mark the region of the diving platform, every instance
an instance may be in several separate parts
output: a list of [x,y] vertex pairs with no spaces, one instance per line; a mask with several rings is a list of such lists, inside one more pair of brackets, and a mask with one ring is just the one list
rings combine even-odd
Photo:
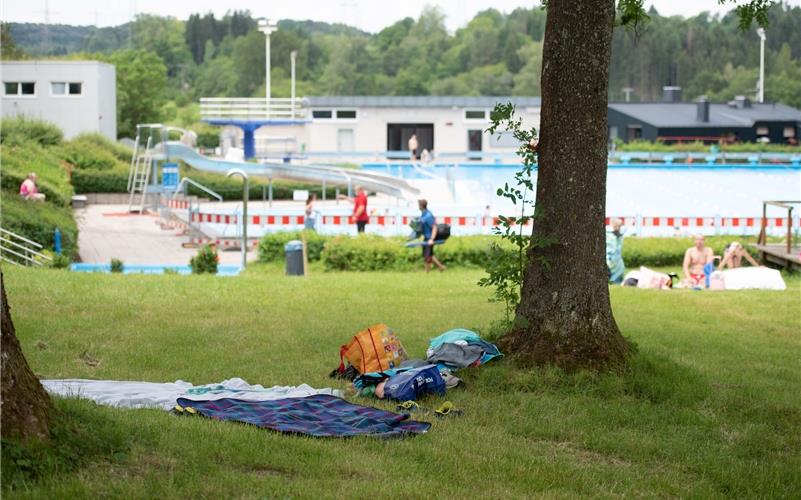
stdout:
[[277,98],[200,98],[200,105],[201,120],[212,125],[221,126],[236,126],[242,129],[244,134],[243,145],[245,159],[255,158],[255,131],[263,126],[271,126],[304,125],[310,121],[308,103],[307,99]]

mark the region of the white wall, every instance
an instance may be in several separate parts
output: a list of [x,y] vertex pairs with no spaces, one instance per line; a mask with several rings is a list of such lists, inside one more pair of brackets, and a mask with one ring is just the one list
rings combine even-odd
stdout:
[[[304,143],[306,152],[337,152],[339,129],[353,129],[355,151],[364,153],[387,151],[387,124],[392,123],[429,123],[434,125],[434,153],[464,153],[468,148],[468,130],[480,129],[484,130],[490,125],[488,120],[465,120],[465,108],[351,108],[342,109],[357,109],[357,119],[315,119],[303,126],[264,126],[256,132],[256,141],[259,145],[259,137],[270,135],[275,137],[293,135],[297,137],[298,147]],[[514,152],[517,148],[516,144],[494,142],[486,132],[483,137],[482,148],[484,152]],[[523,125],[528,128],[539,125],[540,107],[519,107],[518,112],[523,119]],[[485,114],[489,117],[489,108]]]
[[[99,132],[112,140],[116,140],[116,76],[114,66],[94,61],[4,61],[0,67],[0,76],[3,82],[35,82],[35,92],[34,96],[20,95],[5,95],[5,84],[2,89],[2,116],[24,116],[52,122],[61,128],[66,139],[71,138],[83,132]],[[82,86],[82,95],[53,95],[51,91],[51,82],[80,82]]]

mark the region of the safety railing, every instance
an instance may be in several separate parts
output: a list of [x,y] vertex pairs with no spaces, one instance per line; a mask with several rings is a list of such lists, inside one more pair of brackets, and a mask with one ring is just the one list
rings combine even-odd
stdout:
[[0,228],[0,260],[17,265],[32,265],[41,266],[52,261],[52,258],[42,253],[43,246],[35,242],[13,232]]
[[267,99],[263,98],[200,98],[200,108],[201,120],[268,120],[273,119],[306,120],[308,116],[306,99],[276,98]]

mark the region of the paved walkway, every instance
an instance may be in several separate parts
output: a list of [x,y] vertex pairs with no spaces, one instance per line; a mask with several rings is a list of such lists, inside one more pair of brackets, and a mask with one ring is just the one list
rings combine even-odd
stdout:
[[[75,215],[79,229],[79,256],[84,263],[108,264],[112,258],[117,258],[128,264],[163,265],[188,265],[191,258],[197,253],[197,249],[183,248],[182,244],[188,242],[188,237],[181,235],[181,231],[176,229],[163,230],[159,224],[160,218],[154,215],[127,214],[127,205],[89,205],[84,209],[76,210]],[[236,265],[241,264],[241,251],[219,251],[220,263]],[[254,261],[257,256],[256,251],[248,252],[248,261]]]

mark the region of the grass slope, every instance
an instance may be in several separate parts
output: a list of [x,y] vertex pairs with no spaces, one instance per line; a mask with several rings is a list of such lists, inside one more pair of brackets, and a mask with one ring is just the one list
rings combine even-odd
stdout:
[[[448,398],[465,411],[464,417],[435,421],[429,434],[401,441],[312,439],[286,436],[241,425],[173,416],[159,410],[118,410],[69,399],[56,402],[63,418],[84,433],[95,431],[94,456],[69,467],[58,461],[37,480],[4,480],[4,497],[157,497],[375,497],[431,497],[615,496],[793,497],[801,490],[801,327],[801,279],[790,278],[788,292],[709,292],[612,289],[612,302],[621,330],[640,346],[629,373],[618,376],[565,375],[552,370],[518,370],[505,361],[463,373],[467,388],[450,392]],[[211,382],[238,375],[252,383],[332,385],[326,374],[338,364],[337,347],[365,325],[383,321],[395,327],[410,354],[422,357],[430,337],[459,325],[486,333],[501,313],[500,305],[487,303],[488,291],[475,286],[481,271],[451,270],[444,274],[400,273],[316,273],[307,279],[284,277],[277,266],[260,266],[241,277],[80,275],[62,271],[5,270],[9,297],[21,344],[35,373],[45,377]],[[3,459],[29,464],[18,449],[5,447]]]

